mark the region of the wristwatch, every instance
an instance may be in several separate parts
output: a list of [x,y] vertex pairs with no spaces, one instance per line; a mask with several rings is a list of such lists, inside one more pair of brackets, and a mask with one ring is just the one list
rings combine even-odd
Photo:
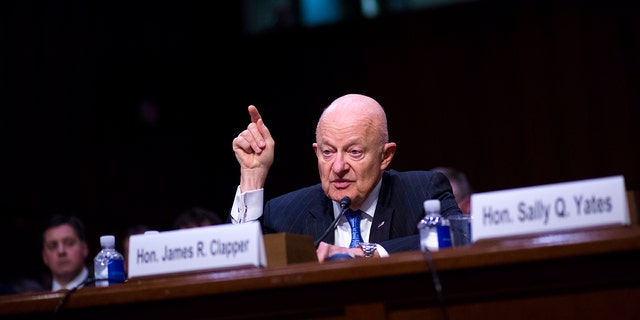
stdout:
[[370,258],[368,257],[373,257],[374,253],[377,248],[377,244],[375,243],[371,243],[361,242],[360,241],[359,246],[363,251],[364,255],[364,257]]

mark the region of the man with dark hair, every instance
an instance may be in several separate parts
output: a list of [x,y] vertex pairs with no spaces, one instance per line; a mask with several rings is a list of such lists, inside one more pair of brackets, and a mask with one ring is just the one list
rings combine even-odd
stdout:
[[202,207],[192,207],[180,213],[176,218],[173,223],[173,229],[182,229],[198,227],[214,225],[225,223],[217,214],[210,210],[206,209]]
[[448,178],[450,183],[452,187],[453,193],[457,203],[463,213],[470,214],[471,208],[470,199],[471,195],[474,191],[470,183],[469,182],[465,173],[461,171],[451,167],[440,166],[430,169],[433,171],[437,171],[442,173]]
[[43,231],[42,238],[42,256],[44,264],[48,267],[51,272],[52,281],[49,288],[53,291],[64,289],[71,289],[83,285],[89,276],[89,270],[86,264],[86,260],[89,254],[88,245],[86,239],[84,226],[81,220],[74,216],[56,215],[49,220]]

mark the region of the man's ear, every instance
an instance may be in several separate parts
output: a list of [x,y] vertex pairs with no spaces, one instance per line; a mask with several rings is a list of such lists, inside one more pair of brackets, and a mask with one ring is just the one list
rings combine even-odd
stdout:
[[48,267],[49,267],[49,262],[50,264],[48,257],[45,253],[45,252],[44,248],[41,252],[42,259],[44,264]]
[[470,196],[466,196],[461,202],[460,200],[459,206],[463,214],[464,213],[469,214],[471,209],[471,206],[470,201],[471,197]]
[[389,166],[394,155],[396,150],[396,143],[391,142],[385,144],[383,150],[382,155],[381,170],[384,170]]
[[88,248],[88,244],[85,242],[81,242],[82,249],[82,254],[85,260],[88,256],[89,252]]

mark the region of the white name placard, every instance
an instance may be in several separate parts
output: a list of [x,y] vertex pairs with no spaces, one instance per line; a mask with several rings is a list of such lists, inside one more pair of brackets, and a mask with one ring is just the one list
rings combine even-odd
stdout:
[[497,191],[472,194],[471,201],[472,229],[472,242],[481,239],[588,227],[619,224],[624,225],[630,224],[630,220],[627,203],[624,178],[620,176],[609,177]]
[[258,222],[240,224],[226,224],[168,231],[150,234],[134,235],[130,237],[128,264],[128,277],[133,278],[141,276],[175,273],[189,271],[217,269],[234,267],[253,266],[257,267],[266,266],[266,255],[260,226]]

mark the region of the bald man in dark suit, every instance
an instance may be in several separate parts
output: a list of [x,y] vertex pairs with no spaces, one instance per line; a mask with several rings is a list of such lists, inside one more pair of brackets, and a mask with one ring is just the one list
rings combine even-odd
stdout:
[[[233,149],[241,169],[240,183],[238,187],[229,219],[233,224],[260,220],[265,233],[284,232],[312,235],[318,243],[316,253],[320,262],[338,254],[360,257],[384,257],[392,253],[420,249],[420,244],[417,225],[424,214],[422,205],[425,200],[440,199],[442,216],[461,214],[448,180],[442,173],[427,171],[400,172],[390,169],[389,165],[396,151],[396,144],[389,141],[386,115],[381,105],[370,97],[358,94],[348,94],[334,100],[322,113],[316,129],[316,142],[312,145],[318,160],[320,183],[274,198],[264,204],[264,183],[273,160],[275,142],[255,106],[248,107],[252,123],[233,140]],[[341,200],[347,197],[351,200],[347,209],[358,213],[360,217],[358,224],[362,238],[358,247],[351,246],[352,236],[351,227],[342,213]],[[341,217],[334,231],[321,238],[337,217]]]

